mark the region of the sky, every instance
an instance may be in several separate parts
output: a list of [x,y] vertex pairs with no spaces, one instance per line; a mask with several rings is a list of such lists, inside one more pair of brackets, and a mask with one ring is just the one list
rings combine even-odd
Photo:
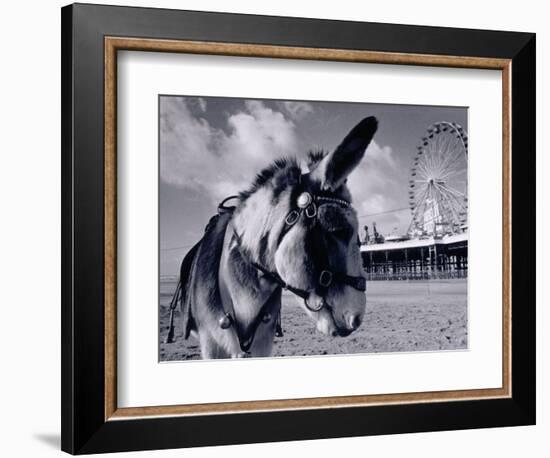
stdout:
[[456,122],[467,130],[467,108],[408,105],[305,101],[300,101],[161,95],[159,99],[159,194],[160,276],[176,274],[183,256],[194,243],[199,240],[210,217],[215,214],[218,203],[224,198],[247,188],[257,173],[278,157],[293,156],[302,161],[312,149],[333,150],[356,124],[366,116],[377,116],[379,128],[362,161],[349,177],[348,182],[361,227],[376,222],[379,232],[386,235],[393,233],[403,234],[407,231],[411,217],[408,205],[408,181],[416,148],[429,126],[438,121]]

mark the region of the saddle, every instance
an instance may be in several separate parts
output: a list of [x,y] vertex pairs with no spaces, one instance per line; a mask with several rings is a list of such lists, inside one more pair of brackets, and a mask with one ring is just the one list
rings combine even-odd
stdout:
[[[170,305],[170,321],[168,333],[165,342],[171,344],[174,340],[174,310],[180,305],[183,334],[184,339],[188,339],[192,330],[197,331],[197,325],[193,315],[191,290],[199,282],[209,284],[210,294],[218,294],[218,283],[217,274],[221,257],[226,229],[236,207],[225,205],[228,201],[236,198],[238,196],[230,196],[219,204],[216,215],[211,218],[206,226],[203,236],[189,251],[182,260],[178,284]],[[282,336],[282,330],[278,321],[276,336]],[[204,258],[208,254],[208,259]]]
[[191,309],[192,302],[189,297],[189,290],[192,286],[198,270],[197,261],[200,256],[201,249],[204,245],[208,245],[209,249],[213,249],[210,254],[218,263],[223,245],[223,235],[232,215],[232,211],[221,211],[218,207],[218,213],[211,218],[205,228],[204,235],[188,252],[183,259],[180,268],[179,280],[173,297],[170,306],[170,319],[169,330],[165,342],[171,344],[174,340],[174,312],[179,303],[180,306],[182,327],[184,339],[188,339],[191,331],[198,330]]

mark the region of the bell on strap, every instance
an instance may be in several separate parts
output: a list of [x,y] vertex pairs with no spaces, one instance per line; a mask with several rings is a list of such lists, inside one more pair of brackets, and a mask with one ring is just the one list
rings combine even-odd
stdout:
[[232,320],[233,322],[231,315],[228,313],[227,313],[221,317],[220,318],[218,321],[219,326],[223,329],[228,329],[232,324]]

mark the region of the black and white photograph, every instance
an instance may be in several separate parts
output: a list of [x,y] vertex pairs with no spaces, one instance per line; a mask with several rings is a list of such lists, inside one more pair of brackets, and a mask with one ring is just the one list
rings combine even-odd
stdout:
[[159,136],[159,356],[160,362],[226,358],[288,357],[374,353],[468,350],[468,107],[212,97],[167,94],[158,96]]
[[447,6],[438,1],[337,2],[185,0],[90,0],[83,3],[32,0],[4,3],[1,32],[5,69],[2,73],[1,261],[2,435],[0,455],[10,458],[77,456],[223,458],[339,457],[474,458],[483,451],[499,458],[545,457],[550,435],[549,357],[550,297],[550,167],[544,133],[550,110],[548,83],[550,32],[543,2],[530,0],[500,4],[470,0]]

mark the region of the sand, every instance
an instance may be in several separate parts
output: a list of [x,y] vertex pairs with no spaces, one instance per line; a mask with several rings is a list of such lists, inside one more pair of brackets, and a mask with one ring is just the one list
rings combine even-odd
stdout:
[[[467,283],[465,279],[455,280],[400,281],[369,281],[367,288],[367,310],[363,323],[359,329],[346,338],[325,336],[316,330],[313,322],[300,307],[293,295],[283,294],[282,323],[285,336],[275,339],[273,356],[296,356],[388,352],[432,351],[466,349],[468,340],[467,323]],[[192,337],[187,340],[182,339],[176,315],[176,342],[169,344],[160,343],[160,361],[171,361],[199,359],[200,355],[198,341]],[[161,284],[160,337],[162,343],[166,335],[168,324],[170,293],[176,285],[172,283]]]

